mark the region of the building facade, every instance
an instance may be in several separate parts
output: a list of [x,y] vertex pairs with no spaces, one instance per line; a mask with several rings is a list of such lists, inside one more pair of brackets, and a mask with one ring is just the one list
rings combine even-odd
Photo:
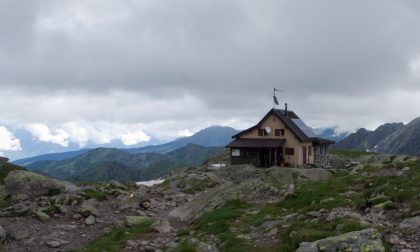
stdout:
[[319,164],[326,159],[327,151],[329,146],[335,142],[317,137],[309,127],[292,111],[277,109],[272,108],[258,124],[233,136],[234,140],[225,147],[231,148],[231,164],[251,164],[260,167],[281,166],[300,167],[315,164]]

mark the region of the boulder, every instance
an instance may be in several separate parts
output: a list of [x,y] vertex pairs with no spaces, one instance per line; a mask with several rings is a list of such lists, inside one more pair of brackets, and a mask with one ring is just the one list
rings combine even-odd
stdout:
[[53,248],[58,248],[62,246],[70,243],[70,242],[65,240],[59,239],[54,239],[56,240],[47,241],[46,243],[48,247]]
[[96,223],[96,219],[95,216],[91,215],[87,217],[84,222],[85,222],[86,225],[92,225]]
[[146,223],[150,221],[151,220],[147,217],[143,216],[126,216],[125,224],[129,227],[132,227],[139,226]]
[[80,214],[84,216],[85,217],[89,217],[87,216],[93,215],[97,217],[99,216],[99,212],[96,208],[96,206],[98,203],[97,199],[93,198],[89,199],[84,201],[83,202],[80,209]]
[[6,191],[5,186],[1,185],[0,186],[0,200],[2,200],[7,196],[7,192]]
[[332,251],[362,251],[381,252],[385,252],[380,233],[376,229],[370,228],[364,230],[352,232],[341,235],[335,237],[331,237],[313,242],[305,242],[301,243],[297,251],[298,252],[309,252]]
[[133,209],[140,207],[144,202],[149,201],[149,199],[146,193],[142,190],[138,190],[128,195],[120,195],[118,205],[120,210],[122,210],[130,208],[135,208]]
[[34,197],[69,191],[73,191],[78,189],[76,186],[68,182],[56,180],[39,174],[27,171],[21,170],[14,170],[9,173],[4,180],[5,189],[8,194],[13,196],[20,195],[27,195],[30,197]]
[[115,180],[111,180],[110,182],[109,180],[109,184],[111,188],[112,188],[120,189],[126,191],[128,190],[127,186],[124,185],[118,181]]
[[400,224],[399,227],[402,228],[413,229],[420,228],[420,216],[416,216],[414,217],[408,218],[403,220]]
[[159,233],[168,233],[174,230],[170,224],[167,220],[161,220],[163,221],[158,221],[152,224],[151,229]]
[[39,220],[44,222],[49,220],[50,219],[49,215],[39,210],[39,211],[36,212],[36,215]]
[[6,164],[9,160],[8,158],[0,156],[0,165]]
[[0,244],[3,243],[6,238],[7,234],[6,230],[1,226],[0,227]]

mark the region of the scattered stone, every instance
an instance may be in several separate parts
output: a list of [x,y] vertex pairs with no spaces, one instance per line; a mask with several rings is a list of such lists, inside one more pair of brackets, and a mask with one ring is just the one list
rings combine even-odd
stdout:
[[269,220],[271,221],[267,221],[262,224],[261,225],[262,228],[266,229],[270,229],[274,227],[275,226],[280,224],[280,221],[278,220]]
[[384,210],[395,209],[397,207],[396,203],[393,202],[389,200],[387,201],[373,206],[372,208],[378,210]]
[[268,236],[275,236],[278,232],[278,228],[274,228],[272,229],[268,232]]
[[95,216],[91,215],[84,220],[86,221],[84,221],[86,225],[92,225],[96,223],[96,219]]
[[83,216],[79,214],[74,214],[73,213],[72,218],[78,220],[82,218]]
[[292,220],[296,219],[296,218],[298,215],[298,213],[292,213],[294,214],[287,215],[282,217],[282,219],[284,222],[288,222]]
[[310,211],[306,213],[307,216],[315,218],[319,218],[321,215],[322,214],[318,211]]
[[30,235],[29,231],[25,229],[20,229],[22,230],[18,230],[13,233],[12,236],[14,239],[19,241],[20,240],[24,240],[29,238],[30,236]]
[[151,220],[147,217],[143,216],[126,216],[126,220],[125,223],[128,227],[132,227],[141,225]]
[[36,213],[36,215],[39,220],[44,222],[50,220],[50,219],[49,215],[45,213],[40,210],[39,209]]
[[363,251],[380,252],[384,252],[385,250],[384,246],[383,246],[380,233],[376,229],[371,228],[363,230],[352,232],[341,235],[335,237],[331,237],[313,242],[305,242],[301,243],[297,251],[298,252],[309,252],[332,251]]
[[5,229],[1,226],[0,227],[0,244],[3,243],[7,236],[7,233]]
[[67,208],[62,205],[58,204],[55,204],[55,205],[58,209],[59,212],[64,214],[68,212]]
[[147,194],[142,190],[138,190],[128,195],[120,195],[119,197],[120,199],[118,204],[119,208],[119,210],[123,210],[125,209],[132,208],[134,209],[140,207],[143,202],[149,201]]
[[201,242],[200,242],[197,249],[197,252],[219,252],[218,248],[213,244],[209,244]]
[[340,193],[340,196],[351,197],[357,195],[358,193],[354,191],[346,191],[348,192]]
[[71,243],[68,241],[60,239],[55,239],[57,240],[47,241],[46,243],[48,247],[53,248],[58,248],[62,246]]
[[159,221],[152,224],[152,230],[153,230],[159,233],[168,233],[172,231],[173,231],[173,229],[169,222],[165,220],[161,221]]
[[88,217],[89,215],[93,215],[97,217],[99,216],[99,212],[95,207],[98,203],[97,199],[93,198],[86,200],[82,203],[80,210],[81,215],[85,216],[83,217]]
[[327,203],[335,200],[335,198],[331,198],[333,197],[325,199],[324,199],[319,202],[321,203]]
[[293,183],[289,185],[286,192],[284,196],[285,198],[289,197],[293,197],[297,196],[295,194],[295,186]]
[[141,203],[141,207],[144,209],[146,209],[146,210],[150,208],[151,204],[149,201],[145,201]]
[[400,228],[415,229],[420,227],[420,216],[416,216],[414,217],[408,218],[403,220],[400,224],[399,226]]

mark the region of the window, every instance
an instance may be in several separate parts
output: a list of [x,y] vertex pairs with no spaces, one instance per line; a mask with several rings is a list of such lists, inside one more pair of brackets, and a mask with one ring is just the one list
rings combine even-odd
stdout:
[[275,129],[275,136],[284,136],[284,129]]
[[240,149],[232,149],[232,156],[236,157],[240,156]]
[[285,155],[290,155],[290,156],[294,155],[294,148],[286,148],[285,151]]
[[267,136],[267,131],[266,133],[265,129],[258,129],[258,136]]
[[308,155],[311,156],[312,156],[312,147],[310,146],[308,146]]

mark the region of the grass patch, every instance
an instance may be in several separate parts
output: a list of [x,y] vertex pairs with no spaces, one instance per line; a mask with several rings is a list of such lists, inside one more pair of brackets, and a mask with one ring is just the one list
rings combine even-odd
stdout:
[[220,247],[221,251],[228,252],[232,252],[247,251],[241,239],[238,239],[235,234],[230,231],[230,227],[235,226],[235,221],[243,215],[245,211],[250,205],[242,201],[238,200],[230,200],[222,207],[204,215],[197,220],[196,229],[201,232],[204,232],[210,234],[217,235],[221,242]]
[[330,149],[329,152],[330,154],[335,155],[336,155],[352,159],[368,155],[372,155],[376,154],[376,153],[364,151],[362,150],[353,150],[335,149]]
[[86,199],[94,198],[100,201],[102,201],[106,199],[107,198],[107,194],[104,192],[92,189],[87,189],[83,191],[84,197]]
[[200,231],[204,231],[211,234],[219,234],[225,232],[229,229],[229,224],[237,218],[241,216],[244,211],[249,205],[239,200],[230,200],[222,207],[204,215],[199,219],[197,223],[197,227]]
[[358,221],[345,219],[337,219],[333,222],[328,222],[323,219],[316,222],[300,221],[294,222],[280,238],[280,242],[279,251],[295,251],[299,247],[300,243],[305,242],[310,242],[330,237],[349,232],[361,230],[365,228]]
[[178,246],[172,251],[174,252],[196,252],[198,248],[197,249],[197,244],[186,240],[180,242]]
[[55,205],[52,205],[42,210],[42,212],[43,212],[49,215],[52,214],[57,213],[59,212],[59,208]]
[[117,252],[121,251],[124,247],[127,240],[134,239],[139,235],[148,231],[148,229],[152,223],[152,221],[149,221],[143,224],[136,227],[126,228],[115,228],[108,234],[102,238],[91,243],[85,248],[80,250],[80,252],[101,252],[105,251],[110,252]]

